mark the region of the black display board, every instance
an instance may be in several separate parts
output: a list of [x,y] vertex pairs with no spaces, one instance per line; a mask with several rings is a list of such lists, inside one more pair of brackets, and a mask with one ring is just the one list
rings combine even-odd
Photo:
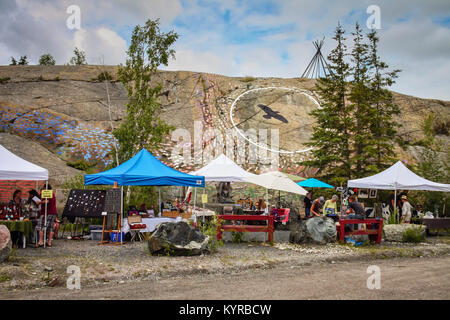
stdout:
[[107,190],[71,190],[65,206],[63,213],[63,217],[75,217],[96,218],[101,217],[104,210]]
[[108,213],[120,213],[121,211],[121,189],[119,188],[116,188],[112,189],[108,189],[106,192],[105,202],[104,211]]

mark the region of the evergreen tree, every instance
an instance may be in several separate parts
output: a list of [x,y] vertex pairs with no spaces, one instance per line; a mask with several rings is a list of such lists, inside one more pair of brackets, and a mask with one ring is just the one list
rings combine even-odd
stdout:
[[21,56],[19,60],[18,65],[28,65],[28,60],[26,54],[25,56]]
[[[303,164],[321,168],[324,178],[335,184],[340,184],[349,179],[358,178],[379,172],[393,163],[394,145],[397,124],[392,117],[399,111],[398,107],[394,104],[392,94],[387,88],[393,84],[399,70],[389,71],[387,64],[381,61],[378,52],[378,38],[374,31],[367,35],[367,41],[360,26],[356,24],[353,35],[353,45],[349,55],[345,43],[344,30],[338,24],[334,38],[337,42],[337,46],[328,57],[331,73],[328,77],[318,79],[315,89],[321,99],[321,108],[313,111],[312,115],[316,120],[311,141],[308,145],[314,147],[311,160],[303,162]],[[348,55],[350,63],[345,62]]]
[[76,47],[74,50],[74,54],[75,56],[71,58],[68,64],[71,65],[87,65],[86,55],[84,51]]
[[39,65],[55,65],[56,63],[55,58],[54,60],[53,56],[48,53],[41,55],[41,56],[39,60]]
[[352,167],[352,177],[359,178],[366,175],[366,170],[368,157],[367,150],[368,141],[372,138],[368,129],[370,121],[370,96],[369,89],[367,85],[368,77],[368,45],[364,43],[364,36],[358,22],[355,27],[355,32],[352,33],[353,37],[353,48],[351,54],[351,59],[352,63],[351,70],[351,76],[349,97],[350,105],[349,110],[353,115],[353,120],[349,125],[352,132],[352,137],[348,144],[355,144],[351,147],[353,150],[351,161]]
[[345,32],[339,23],[336,29],[333,39],[337,42],[337,46],[331,52],[328,57],[330,70],[330,77],[318,79],[315,90],[320,97],[321,108],[312,111],[311,114],[316,120],[311,140],[308,145],[314,147],[312,151],[312,160],[305,161],[304,164],[324,169],[324,175],[332,183],[340,184],[351,177],[351,165],[350,132],[348,128],[352,121],[352,116],[348,102],[349,81],[350,67],[346,61],[347,49],[344,36]]
[[26,54],[25,56],[21,56],[19,60],[18,61],[13,57],[11,57],[11,61],[10,65],[12,66],[19,65],[28,65],[28,62]]
[[372,106],[370,115],[370,132],[372,137],[368,148],[368,152],[371,156],[371,162],[367,169],[373,173],[378,172],[387,168],[394,162],[394,143],[397,129],[401,125],[392,117],[400,112],[398,106],[394,104],[392,94],[387,88],[394,84],[400,70],[388,71],[389,66],[380,59],[378,52],[378,45],[379,39],[375,30],[368,34],[369,46],[369,66],[371,73],[369,80],[369,85],[371,96],[370,100]]

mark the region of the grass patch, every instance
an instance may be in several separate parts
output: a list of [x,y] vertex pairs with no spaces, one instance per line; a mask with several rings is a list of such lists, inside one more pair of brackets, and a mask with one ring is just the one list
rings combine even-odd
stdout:
[[246,76],[243,78],[239,80],[242,82],[247,83],[252,82],[256,80],[258,80],[254,77],[250,76]]
[[403,242],[416,243],[420,243],[424,241],[425,240],[425,236],[424,235],[419,228],[409,228],[403,232],[402,236],[402,240]]
[[11,277],[5,274],[0,274],[0,283],[10,281],[11,279]]
[[235,244],[239,244],[243,242],[244,233],[242,232],[232,232],[232,243]]
[[0,84],[2,84],[7,83],[10,79],[10,77],[3,77],[5,78],[0,78]]

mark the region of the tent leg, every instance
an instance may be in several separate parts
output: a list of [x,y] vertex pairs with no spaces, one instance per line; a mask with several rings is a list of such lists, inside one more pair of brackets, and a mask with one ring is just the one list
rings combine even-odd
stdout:
[[394,217],[396,218],[397,222],[399,222],[399,218],[397,218],[399,214],[399,212],[396,213],[398,214],[395,214],[397,210],[397,191],[398,190],[394,189],[394,207],[393,205],[394,209]]
[[[48,200],[46,200],[45,204],[45,208],[44,225],[44,248],[46,247],[47,235],[47,220],[48,204]],[[48,188],[48,179],[46,182],[46,191]],[[41,196],[42,198],[42,195]]]
[[[124,206],[123,199],[123,186],[121,186],[121,209],[119,221],[118,229],[120,236],[121,240],[121,244],[123,244],[123,235],[121,235],[121,229],[120,231],[121,226],[121,222],[123,217]],[[100,241],[103,241],[103,237],[102,240]]]
[[159,211],[159,217],[163,216],[162,215],[161,202],[161,192],[160,187],[158,187],[158,191],[159,195],[158,197],[159,201],[158,199]]
[[194,197],[193,208],[195,215],[195,223],[197,223],[197,212],[195,208],[196,208],[196,194],[197,188],[194,188]]
[[[205,223],[205,203],[203,203],[203,213],[202,220],[204,226]],[[205,192],[205,186],[203,192],[204,194]]]

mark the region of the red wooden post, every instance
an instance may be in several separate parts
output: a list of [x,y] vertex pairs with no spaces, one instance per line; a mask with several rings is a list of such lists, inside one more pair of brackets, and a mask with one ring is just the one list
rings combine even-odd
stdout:
[[340,239],[341,243],[345,243],[345,222],[343,221],[341,222],[340,220]]
[[274,229],[273,220],[274,220],[272,215],[271,214],[268,218],[269,229],[269,233],[268,237],[269,243],[272,243],[273,241],[273,233]]
[[378,244],[381,243],[382,239],[383,227],[383,219],[380,219],[379,222],[378,227],[377,242]]
[[222,240],[222,231],[221,227],[222,227],[220,218],[217,225],[217,239],[218,241]]

